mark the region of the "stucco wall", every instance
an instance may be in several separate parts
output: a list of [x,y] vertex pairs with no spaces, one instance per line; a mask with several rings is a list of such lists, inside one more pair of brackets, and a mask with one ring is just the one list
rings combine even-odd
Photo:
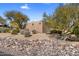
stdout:
[[38,32],[42,33],[43,31],[43,22],[30,22],[32,23],[28,23],[26,26],[26,29],[29,29],[30,31],[35,30]]

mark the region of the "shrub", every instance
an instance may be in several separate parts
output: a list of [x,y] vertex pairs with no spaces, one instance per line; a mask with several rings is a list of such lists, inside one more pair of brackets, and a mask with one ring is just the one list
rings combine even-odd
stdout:
[[5,28],[1,27],[0,28],[0,33],[4,33],[5,32]]
[[62,31],[58,30],[50,30],[50,34],[56,34],[54,33],[58,34],[62,34]]
[[78,36],[79,36],[79,27],[77,26],[76,25],[73,29],[72,34],[74,34]]
[[13,29],[11,33],[12,34],[18,34],[19,33],[19,29],[17,28],[15,29]]
[[21,29],[20,32],[20,34],[25,35],[25,32],[30,30],[26,29]]
[[24,34],[25,37],[30,37],[31,35],[32,34],[28,31],[30,30],[26,30]]
[[8,28],[6,28],[5,31],[6,33],[10,33],[12,31]]
[[21,29],[23,30],[20,30],[20,34],[24,35],[25,31],[26,30]]
[[38,32],[35,30],[33,30],[32,33],[35,34]]

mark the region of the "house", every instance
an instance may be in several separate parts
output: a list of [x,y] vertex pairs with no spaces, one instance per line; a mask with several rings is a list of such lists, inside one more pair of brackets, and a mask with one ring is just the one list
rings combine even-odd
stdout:
[[4,24],[0,22],[0,26],[1,28]]
[[35,22],[31,22],[26,25],[26,29],[30,29],[28,30],[32,32],[34,30],[35,30],[39,33],[46,33],[49,29],[45,24],[43,21],[33,21]]
[[1,22],[0,23],[0,27],[10,27],[8,25]]

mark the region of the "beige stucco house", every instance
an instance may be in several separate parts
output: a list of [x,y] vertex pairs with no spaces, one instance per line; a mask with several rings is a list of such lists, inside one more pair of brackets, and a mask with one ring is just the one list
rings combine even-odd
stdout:
[[34,22],[30,22],[26,25],[26,29],[30,29],[28,30],[31,31],[35,30],[39,33],[46,33],[49,29],[45,24],[43,21],[32,21]]

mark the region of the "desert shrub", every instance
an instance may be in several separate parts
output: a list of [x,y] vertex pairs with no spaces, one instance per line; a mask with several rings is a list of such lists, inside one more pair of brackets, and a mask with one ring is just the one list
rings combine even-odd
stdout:
[[6,28],[5,31],[6,33],[10,33],[12,31],[8,28]]
[[25,32],[30,30],[26,29],[21,29],[20,32],[20,34],[25,35]]
[[76,25],[73,29],[72,34],[74,34],[78,36],[79,36],[79,27],[77,26]]
[[0,28],[0,34],[2,32],[2,28]]
[[0,33],[10,33],[10,29],[5,27],[0,27]]
[[19,33],[19,29],[17,28],[15,29],[13,29],[11,33],[12,34],[18,34]]
[[38,32],[35,30],[33,30],[32,33],[35,34]]
[[26,30],[24,34],[25,37],[30,37],[31,35],[32,34],[28,31],[30,30]]
[[56,30],[50,30],[50,34],[56,33]]
[[5,32],[5,28],[1,27],[0,28],[0,33],[4,33]]
[[58,34],[62,34],[62,31],[58,30],[50,30],[50,34],[56,34],[54,33]]
[[24,35],[22,34],[24,34],[24,30],[20,30],[20,34]]

